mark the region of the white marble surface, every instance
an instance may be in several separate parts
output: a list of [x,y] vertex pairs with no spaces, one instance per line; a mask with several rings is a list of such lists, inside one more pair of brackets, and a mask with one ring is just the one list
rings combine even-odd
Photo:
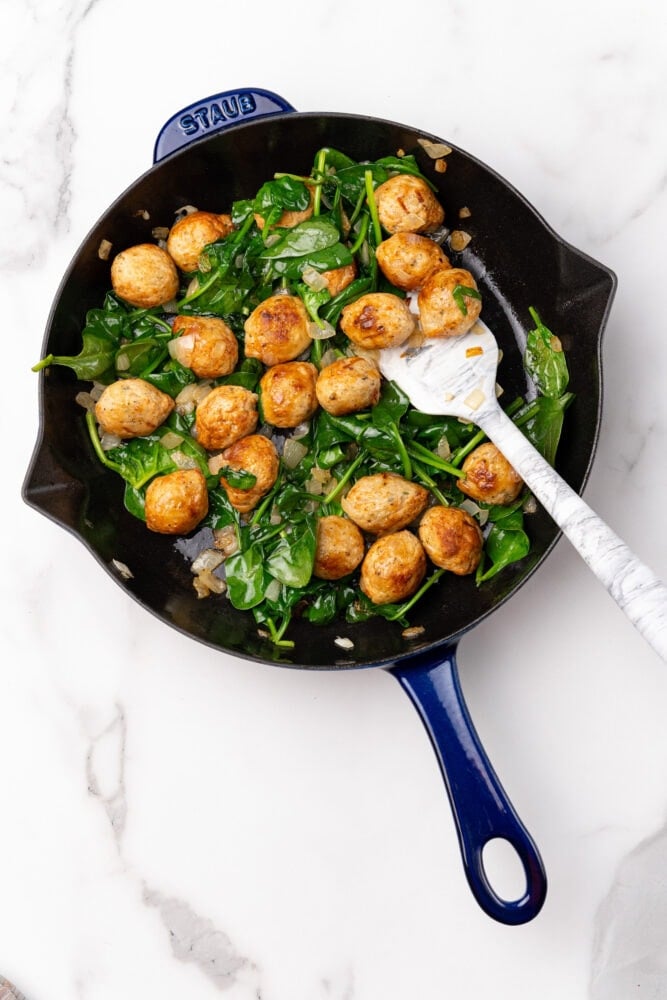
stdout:
[[355,3],[233,5],[204,0],[190,8],[157,6],[144,0],[5,0],[1,7],[3,144],[0,172],[5,403],[2,408],[4,508],[0,701],[0,972],[31,1000],[138,1000],[145,997],[248,1000],[434,1000],[447,996],[484,1000],[619,1000],[667,997],[667,671],[564,540],[532,580],[460,644],[462,684],[478,731],[513,802],[540,846],[550,881],[546,905],[535,921],[518,929],[501,926],[482,914],[465,884],[446,796],[422,725],[396,682],[382,671],[307,674],[218,656],[147,616],[101,570],[79,542],[23,504],[19,494],[37,430],[37,379],[31,372],[60,277],[80,241],[109,202],[150,165],[153,141],[162,122],[183,105],[225,89],[253,85],[278,91],[300,110],[361,112],[410,123],[452,140],[497,169],[528,197],[562,236],[616,270],[620,284],[604,340],[605,405],[601,439],[585,499],[664,581],[667,575],[663,506],[667,479],[667,356],[663,302],[667,156],[665,8],[661,0],[559,3],[429,2],[403,12]]

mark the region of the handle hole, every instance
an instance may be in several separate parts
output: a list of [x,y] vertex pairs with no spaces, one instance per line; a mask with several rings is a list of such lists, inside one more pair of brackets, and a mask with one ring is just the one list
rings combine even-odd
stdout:
[[513,845],[507,840],[500,837],[489,839],[484,846],[482,852],[482,862],[487,879],[499,897],[509,903],[521,899],[527,891],[527,880],[523,864]]

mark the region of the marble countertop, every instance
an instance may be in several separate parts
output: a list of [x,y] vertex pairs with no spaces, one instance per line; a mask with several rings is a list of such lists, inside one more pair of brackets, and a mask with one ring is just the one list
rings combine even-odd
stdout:
[[563,539],[528,584],[462,641],[459,653],[463,690],[478,731],[505,787],[540,848],[550,881],[545,906],[534,922],[505,927],[481,912],[464,879],[451,812],[433,753],[419,719],[395,680],[383,670],[318,673],[280,669],[214,652],[155,620],[111,581],[76,539],[22,503],[21,488],[37,433],[37,361],[50,306],[67,264],[90,227],[112,200],[149,167],[159,127],[183,105],[230,88],[252,86],[275,90],[301,111],[358,112],[419,126],[475,154],[518,188],[562,237],[615,271],[619,284],[603,343],[605,401],[599,446],[585,495],[588,502],[662,579],[667,579],[667,541],[662,510],[667,484],[667,356],[663,318],[667,67],[663,3],[565,2],[540,9],[527,2],[424,3],[411,14],[352,3],[223,5],[204,0],[190,10],[122,0],[6,0],[0,11],[5,47],[0,73],[3,114],[1,266],[4,357],[12,376],[2,413],[5,454],[0,752],[0,973],[30,1000],[139,1000],[146,997],[247,1000],[431,1000],[448,995],[474,1000],[619,1000],[667,997],[667,670]]

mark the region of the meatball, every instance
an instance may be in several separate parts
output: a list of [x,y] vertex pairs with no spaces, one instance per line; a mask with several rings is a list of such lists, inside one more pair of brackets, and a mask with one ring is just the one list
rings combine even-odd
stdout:
[[342,357],[321,370],[315,388],[317,399],[324,410],[334,415],[339,416],[363,410],[375,405],[379,401],[381,386],[381,377],[376,367],[363,357]]
[[310,320],[306,308],[299,297],[287,294],[276,294],[261,302],[253,311],[245,322],[245,353],[247,357],[257,358],[267,366],[271,366],[293,360],[310,346],[311,340],[309,329]]
[[418,306],[421,327],[426,337],[451,337],[463,335],[474,325],[481,312],[481,299],[466,295],[462,291],[459,304],[453,294],[456,288],[477,290],[477,285],[471,273],[464,268],[437,268],[429,274],[418,294]]
[[360,588],[374,604],[383,604],[400,602],[415,593],[426,574],[427,562],[424,550],[418,538],[411,531],[403,530],[379,538],[370,547],[362,564],[360,582]]
[[323,580],[337,580],[350,574],[358,567],[364,556],[365,547],[362,533],[354,523],[346,518],[335,515],[319,518],[317,525],[317,533],[316,550],[313,575]]
[[416,329],[416,321],[407,303],[396,295],[389,293],[376,292],[366,294],[344,307],[341,313],[340,326],[343,331],[354,344],[367,349],[374,349],[397,346],[405,342]]
[[221,475],[220,483],[225,490],[232,506],[243,514],[253,510],[261,498],[269,491],[276,481],[279,469],[279,459],[274,443],[264,436],[251,434],[242,438],[223,451],[221,458],[225,465],[235,470],[248,472],[256,477],[255,484],[246,490],[232,485]]
[[204,379],[214,379],[232,373],[238,362],[239,351],[237,337],[223,320],[215,317],[178,315],[173,324],[173,331],[179,338],[172,348],[174,357],[198,377]]
[[356,264],[353,261],[351,264],[327,271],[322,272],[321,276],[325,282],[325,286],[331,295],[333,297],[340,293],[355,279],[357,272]]
[[149,530],[159,533],[185,535],[192,531],[208,513],[208,493],[205,477],[199,469],[188,469],[174,472],[154,478],[149,484],[146,490],[145,503],[146,524]]
[[168,395],[142,379],[133,378],[118,380],[105,388],[95,406],[95,416],[103,431],[125,439],[151,434],[164,422],[174,408],[174,400]]
[[205,246],[218,241],[233,231],[234,227],[230,216],[204,211],[195,211],[178,220],[170,229],[167,239],[167,251],[182,271],[189,273],[197,270],[200,255]]
[[168,252],[157,245],[145,243],[132,246],[120,252],[114,259],[111,266],[111,280],[113,289],[118,296],[135,307],[149,309],[173,300],[179,291],[179,278],[176,266]]
[[509,505],[517,498],[523,486],[523,482],[510,464],[494,444],[487,442],[476,448],[465,460],[462,466],[464,477],[457,482],[458,487],[463,493],[476,500],[495,505]]
[[385,230],[390,233],[401,232],[409,232],[418,233],[432,231],[442,224],[444,217],[444,209],[424,179],[408,174],[398,174],[377,187],[374,193],[379,219]]
[[344,512],[363,530],[373,534],[381,534],[397,531],[407,526],[419,516],[425,508],[429,500],[429,493],[425,488],[394,473],[385,472],[361,477],[351,488],[341,502]]
[[419,525],[418,534],[426,553],[434,564],[457,575],[466,575],[475,571],[481,559],[483,537],[479,526],[472,516],[460,508],[437,505],[429,508],[424,514]]
[[206,450],[215,450],[227,448],[241,438],[253,432],[258,423],[257,395],[240,386],[228,385],[213,388],[197,406],[195,420],[195,433],[198,441]]
[[437,267],[449,267],[449,261],[441,247],[429,237],[410,232],[396,232],[377,247],[376,255],[378,263],[385,277],[395,286],[403,290],[410,291],[421,287],[429,273]]
[[316,390],[317,369],[312,363],[294,361],[273,366],[268,369],[260,381],[260,398],[264,419],[270,424],[279,428],[292,428],[314,415],[318,405]]

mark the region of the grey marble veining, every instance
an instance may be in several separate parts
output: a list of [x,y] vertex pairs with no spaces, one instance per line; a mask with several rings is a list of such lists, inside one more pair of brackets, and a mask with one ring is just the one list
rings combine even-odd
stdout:
[[662,1000],[667,994],[667,937],[664,930],[667,925],[667,824],[637,845],[621,862],[608,892],[596,914],[590,989],[590,1000],[623,1000],[635,996],[652,1000]]

